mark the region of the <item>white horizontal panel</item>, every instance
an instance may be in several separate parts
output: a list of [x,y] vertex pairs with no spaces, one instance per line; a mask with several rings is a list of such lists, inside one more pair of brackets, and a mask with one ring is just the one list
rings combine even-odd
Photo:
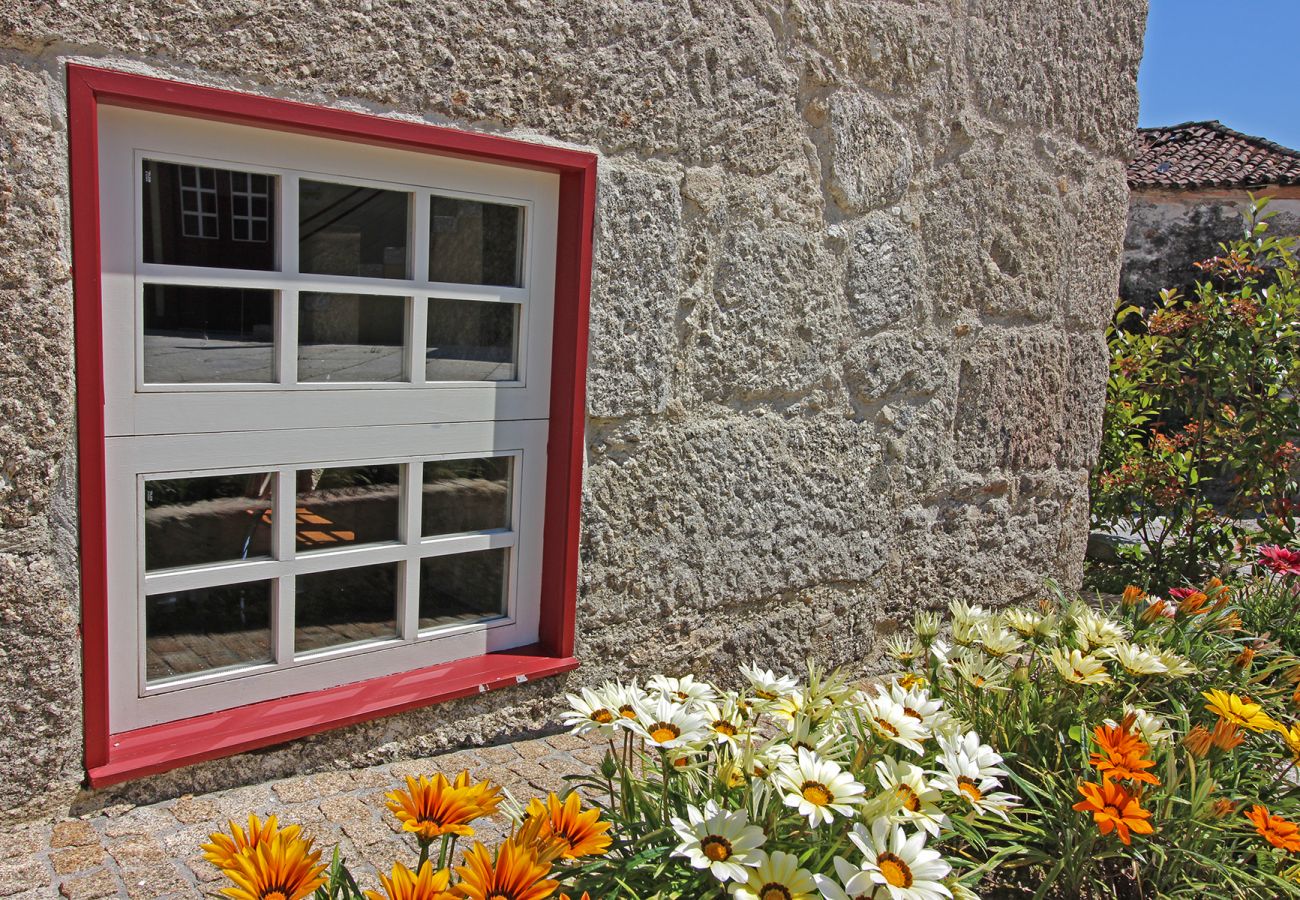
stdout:
[[139,263],[136,273],[142,282],[153,284],[274,290],[294,289],[303,292],[326,293],[340,293],[471,300],[485,302],[528,303],[529,289],[518,288],[367,277],[286,274],[274,272]]

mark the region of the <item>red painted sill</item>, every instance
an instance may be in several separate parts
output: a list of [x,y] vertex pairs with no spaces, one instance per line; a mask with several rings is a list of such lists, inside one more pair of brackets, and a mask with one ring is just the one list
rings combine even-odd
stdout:
[[544,656],[538,644],[356,683],[235,708],[110,736],[107,763],[89,768],[89,783],[96,788],[262,747],[433,703],[460,698],[571,671],[580,665],[575,658]]

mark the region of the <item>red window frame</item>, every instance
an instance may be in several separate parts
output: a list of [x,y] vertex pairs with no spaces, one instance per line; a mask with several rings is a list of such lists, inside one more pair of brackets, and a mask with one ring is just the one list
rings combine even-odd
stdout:
[[[580,505],[583,451],[589,303],[597,159],[594,154],[69,63],[67,68],[77,393],[85,763],[90,784],[97,787],[176,768],[411,709],[573,670]],[[103,104],[142,109],[534,169],[559,174],[559,210],[544,533],[538,642],[532,645],[115,734],[109,721],[105,507],[105,456],[97,114]]]

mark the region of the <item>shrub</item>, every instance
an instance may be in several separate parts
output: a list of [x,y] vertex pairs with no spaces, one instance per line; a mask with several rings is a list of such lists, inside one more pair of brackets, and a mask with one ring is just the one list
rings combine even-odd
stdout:
[[[1242,541],[1288,542],[1296,537],[1300,407],[1300,273],[1289,240],[1269,235],[1265,200],[1251,207],[1243,238],[1222,246],[1220,254],[1197,265],[1205,277],[1189,295],[1166,290],[1150,311],[1121,305],[1108,335],[1111,360],[1099,463],[1091,482],[1093,529],[1123,529],[1139,537],[1141,542],[1121,551],[1127,560],[1121,575],[1157,590],[1202,579],[1230,562]],[[1254,520],[1259,533],[1239,529],[1242,519]]]

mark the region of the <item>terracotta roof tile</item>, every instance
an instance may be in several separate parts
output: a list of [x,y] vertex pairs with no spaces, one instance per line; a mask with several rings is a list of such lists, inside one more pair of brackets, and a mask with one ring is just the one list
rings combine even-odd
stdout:
[[1138,152],[1128,167],[1127,176],[1130,187],[1245,187],[1300,184],[1300,153],[1265,139],[1236,132],[1215,120],[1161,127],[1138,129]]

